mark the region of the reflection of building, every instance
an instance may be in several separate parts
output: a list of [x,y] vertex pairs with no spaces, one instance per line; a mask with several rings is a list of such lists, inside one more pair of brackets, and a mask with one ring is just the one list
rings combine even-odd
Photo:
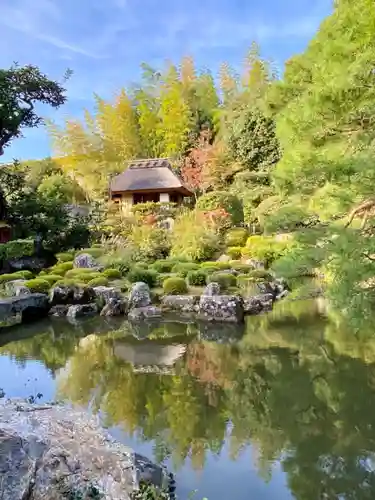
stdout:
[[154,202],[159,202],[166,203],[171,202],[180,204],[185,196],[192,196],[192,193],[186,188],[181,180],[173,170],[170,163],[167,159],[152,159],[150,160],[138,160],[131,162],[126,170],[112,179],[110,187],[110,196],[112,200],[122,205],[126,205],[130,206],[137,203]]
[[133,344],[117,341],[114,345],[114,355],[119,358],[133,365],[135,372],[173,374],[173,365],[183,356],[186,351],[186,345],[179,344],[169,345],[162,345],[150,342],[144,342],[137,344]]

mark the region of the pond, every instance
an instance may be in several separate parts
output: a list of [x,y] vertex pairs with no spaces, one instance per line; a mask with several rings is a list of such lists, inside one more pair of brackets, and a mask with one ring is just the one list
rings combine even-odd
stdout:
[[178,499],[187,500],[193,489],[198,491],[193,498],[215,500],[268,500],[375,499],[375,343],[370,337],[360,338],[333,317],[329,317],[319,301],[282,302],[270,314],[248,318],[244,327],[208,326],[167,322],[134,328],[128,322],[93,319],[73,326],[64,321],[48,321],[10,330],[0,335],[0,385],[7,396],[34,397],[41,394],[43,400],[63,400],[76,403],[99,414],[103,423],[116,438],[156,461],[165,463],[176,475]]

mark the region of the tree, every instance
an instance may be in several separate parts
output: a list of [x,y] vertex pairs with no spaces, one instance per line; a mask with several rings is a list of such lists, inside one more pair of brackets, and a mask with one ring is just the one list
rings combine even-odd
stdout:
[[[56,109],[66,102],[65,89],[58,82],[51,80],[35,66],[29,65],[20,67],[16,64],[8,69],[4,69],[0,70],[0,155],[4,154],[4,148],[10,144],[13,139],[21,136],[23,128],[31,128],[36,127],[41,124],[42,118],[35,110],[35,104],[40,103],[47,104]],[[66,80],[72,73],[68,71],[63,79]]]

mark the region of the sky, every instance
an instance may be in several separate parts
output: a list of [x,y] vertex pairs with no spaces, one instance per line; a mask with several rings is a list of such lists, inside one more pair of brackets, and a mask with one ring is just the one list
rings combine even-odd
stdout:
[[[21,65],[28,64],[36,65],[51,78],[61,80],[66,69],[70,68],[75,73],[66,84],[68,103],[58,110],[42,109],[42,115],[61,124],[65,118],[81,117],[85,108],[92,109],[94,92],[109,100],[117,90],[139,80],[141,63],[146,62],[153,67],[160,68],[169,60],[178,63],[183,55],[193,56],[198,67],[210,69],[215,75],[221,62],[225,61],[237,68],[241,64],[252,41],[258,41],[263,56],[272,59],[281,70],[286,59],[303,50],[319,28],[320,23],[332,10],[332,0],[0,0],[0,30],[2,37],[2,50],[0,54],[0,68],[7,68],[15,61]],[[6,149],[1,161],[35,159],[53,155],[46,131],[43,127],[26,131],[23,139],[17,139]]]

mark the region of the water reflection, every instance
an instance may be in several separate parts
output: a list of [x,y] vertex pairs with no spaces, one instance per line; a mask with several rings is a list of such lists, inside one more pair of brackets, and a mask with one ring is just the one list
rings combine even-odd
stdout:
[[[212,457],[228,456],[239,469],[250,459],[248,452],[251,444],[251,458],[263,480],[270,480],[276,463],[286,472],[287,488],[280,483],[276,492],[259,490],[258,499],[285,498],[288,489],[297,500],[340,499],[375,499],[375,345],[371,330],[355,336],[338,317],[329,317],[322,302],[283,302],[269,315],[248,318],[244,331],[230,328],[170,322],[142,326],[135,331],[128,323],[94,319],[75,327],[60,321],[42,323],[24,329],[0,337],[0,354],[24,364],[37,359],[56,380],[57,396],[102,412],[106,425],[120,430],[128,436],[152,444],[155,460],[171,462],[175,469],[210,470]],[[249,498],[249,494],[231,485],[233,500]],[[222,477],[231,469],[227,461]],[[210,500],[230,497],[220,495]],[[0,371],[1,380],[6,375]]]

